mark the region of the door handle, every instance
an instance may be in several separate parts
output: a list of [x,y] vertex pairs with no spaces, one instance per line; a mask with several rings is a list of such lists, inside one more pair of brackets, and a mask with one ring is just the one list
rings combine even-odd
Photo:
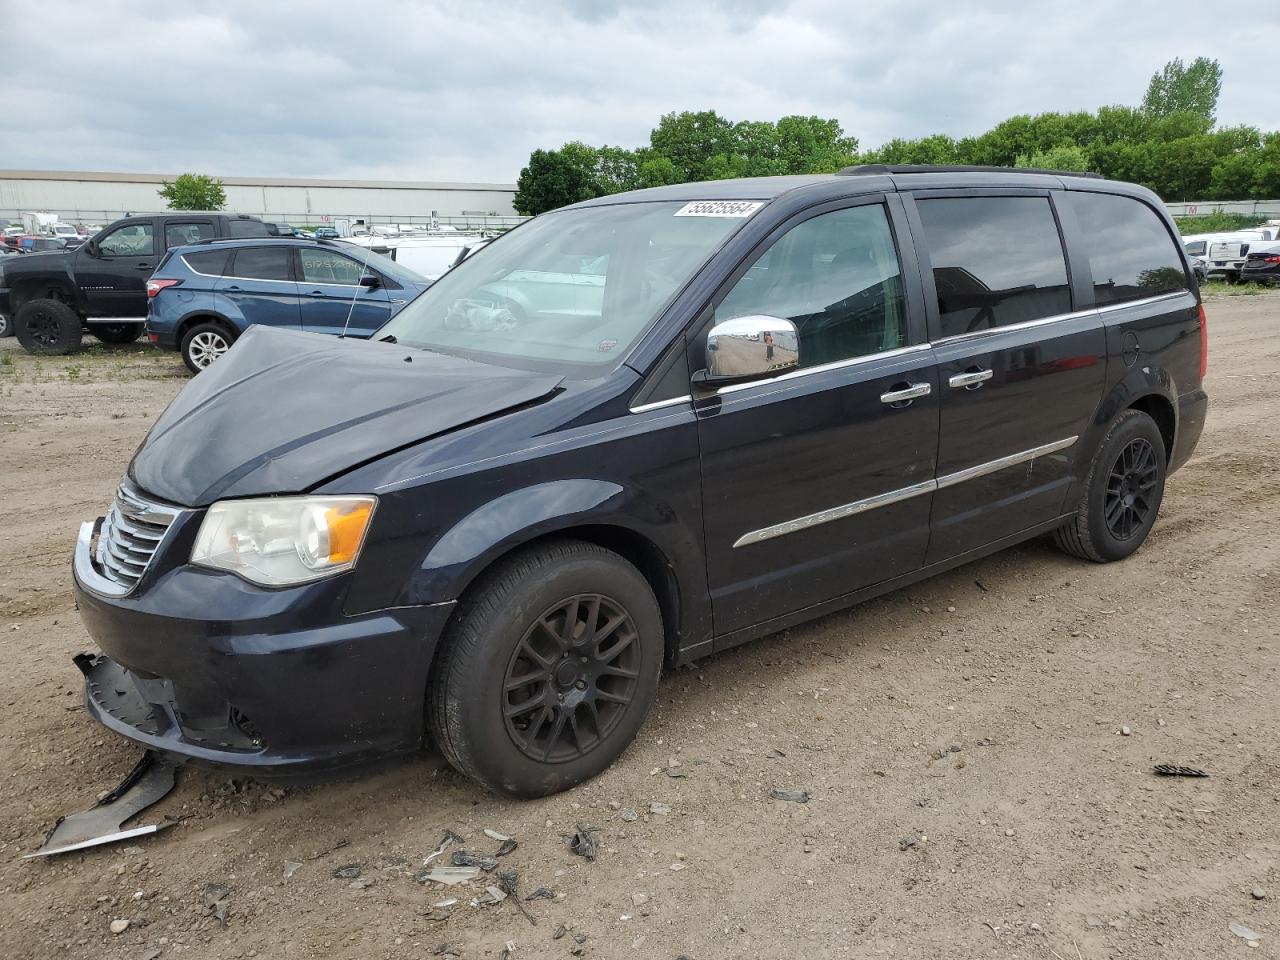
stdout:
[[931,391],[931,383],[911,383],[881,394],[880,399],[882,403],[893,405],[901,403],[905,405],[915,399],[929,395]]
[[989,369],[978,369],[974,368],[950,377],[948,383],[951,388],[977,389],[983,383],[993,377],[993,371]]
[[149,270],[153,269],[153,264],[138,264],[135,269],[142,270]]
[[237,285],[233,285],[225,288],[228,292],[238,292],[242,289]]

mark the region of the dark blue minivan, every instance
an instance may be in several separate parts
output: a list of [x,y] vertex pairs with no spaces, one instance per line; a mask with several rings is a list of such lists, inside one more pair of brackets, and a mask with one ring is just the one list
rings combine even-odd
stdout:
[[256,324],[313,332],[366,338],[429,286],[430,281],[380,255],[344,244],[282,237],[239,240],[211,240],[171,250],[148,281],[146,331],[151,342],[165,348],[179,350],[192,373],[198,373],[225,352],[248,327]]
[[[79,655],[89,716],[146,748],[263,775],[341,768],[434,743],[455,768],[492,789],[530,798],[565,789],[603,771],[631,743],[658,694],[659,672],[909,584],[1044,533],[1072,557],[1117,562],[1139,550],[1156,522],[1167,477],[1191,457],[1206,417],[1207,324],[1190,263],[1163,203],[1146,188],[1085,176],[1026,170],[860,166],[838,174],[690,183],[593,199],[530,219],[457,265],[366,341],[259,328],[176,397],[135,453],[107,515],[83,522],[73,556],[76,605],[101,653]],[[281,241],[187,248],[174,259],[262,250],[305,258],[330,246]],[[223,281],[243,286],[246,271],[232,264]],[[766,683],[759,702],[788,695]]]

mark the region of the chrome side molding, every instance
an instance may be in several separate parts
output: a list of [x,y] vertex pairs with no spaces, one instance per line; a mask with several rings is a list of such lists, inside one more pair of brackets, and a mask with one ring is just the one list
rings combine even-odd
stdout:
[[1077,442],[1078,435],[1066,438],[1013,454],[933,479],[776,524],[746,533],[734,542],[733,547],[738,548],[800,531],[959,484],[974,479],[1069,448]]

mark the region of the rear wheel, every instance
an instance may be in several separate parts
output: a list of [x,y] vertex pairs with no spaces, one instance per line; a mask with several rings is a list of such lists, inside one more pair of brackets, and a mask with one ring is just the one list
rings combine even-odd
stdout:
[[80,348],[83,332],[83,324],[78,314],[67,304],[51,299],[35,299],[23,304],[16,312],[14,319],[15,331],[20,344],[29,353],[40,355],[67,355],[75,352]]
[[95,324],[90,327],[90,332],[100,341],[107,344],[121,345],[134,342],[140,337],[143,331],[144,325],[140,323],[122,323],[118,324]]
[[198,374],[230,349],[235,339],[227,329],[217,323],[207,322],[198,324],[187,331],[182,340],[180,348],[184,361],[193,374]]
[[470,590],[445,638],[429,685],[427,718],[431,736],[454,767],[492,789],[524,797],[543,796],[564,790],[605,770],[631,743],[655,698],[664,649],[662,619],[656,599],[643,575],[615,553],[589,543],[567,541],[536,548],[502,563]]
[[1107,562],[1122,559],[1132,554],[1142,545],[1155,522],[1162,499],[1167,467],[1163,439],[1154,420],[1144,412],[1128,409],[1119,415],[1104,439],[1095,457],[1073,520],[1055,532],[1055,543],[1067,553],[1097,562]]

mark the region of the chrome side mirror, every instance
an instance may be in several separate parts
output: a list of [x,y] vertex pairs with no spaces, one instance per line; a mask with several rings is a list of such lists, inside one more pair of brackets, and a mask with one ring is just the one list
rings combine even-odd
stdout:
[[799,346],[797,329],[790,320],[766,315],[750,315],[729,319],[715,324],[708,335],[706,347],[706,369],[694,378],[699,382],[711,386],[764,378],[797,369],[799,365]]

